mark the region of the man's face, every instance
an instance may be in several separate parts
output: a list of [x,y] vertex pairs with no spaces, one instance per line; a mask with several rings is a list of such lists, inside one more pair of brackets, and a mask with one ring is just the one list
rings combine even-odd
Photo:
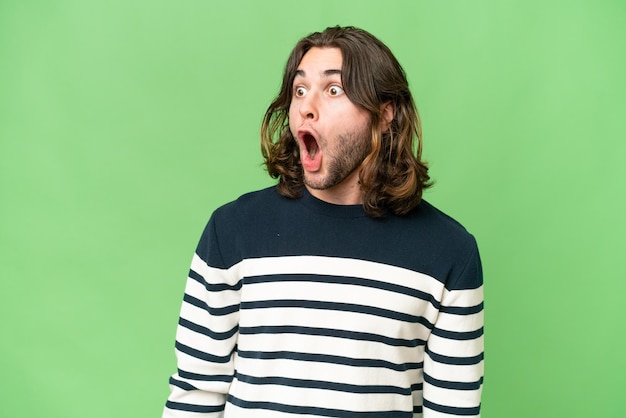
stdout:
[[289,111],[289,124],[291,132],[298,142],[304,175],[304,183],[312,194],[328,202],[344,204],[359,203],[361,194],[358,182],[358,168],[371,149],[370,117],[368,113],[350,101],[344,91],[341,78],[342,54],[338,48],[312,48],[305,54],[300,63],[293,82],[293,95]]

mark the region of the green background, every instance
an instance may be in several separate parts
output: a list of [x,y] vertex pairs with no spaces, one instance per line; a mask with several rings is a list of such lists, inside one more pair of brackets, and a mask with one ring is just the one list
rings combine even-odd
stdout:
[[626,409],[625,276],[623,269],[625,238],[626,1],[471,2],[399,1],[173,1],[1,0],[0,5],[0,365],[0,414],[4,417],[159,417],[168,392],[167,379],[175,370],[173,339],[188,266],[199,235],[212,210],[242,193],[272,184],[261,166],[258,133],[262,115],[277,92],[285,59],[299,37],[334,24],[362,26],[387,43],[406,69],[424,124],[424,153],[437,184],[425,198],[462,222],[478,239],[484,264],[486,291],[486,371],[482,417],[623,417]]

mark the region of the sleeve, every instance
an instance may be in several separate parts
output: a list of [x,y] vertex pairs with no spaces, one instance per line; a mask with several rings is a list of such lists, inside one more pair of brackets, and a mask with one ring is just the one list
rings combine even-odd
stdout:
[[483,307],[483,288],[482,269],[478,250],[476,247],[459,276],[447,283],[442,296],[440,311],[431,334],[427,342],[424,360],[423,418],[480,417],[480,407],[484,368],[483,357],[484,348],[483,329],[484,324]]
[[238,328],[241,281],[234,267],[228,268],[224,265],[219,246],[215,226],[215,216],[213,216],[204,231],[192,261],[187,281],[176,334],[175,350],[177,359],[177,373],[170,378],[170,393],[162,415],[163,418],[204,417],[223,417],[224,406],[234,372],[234,356],[238,334]]

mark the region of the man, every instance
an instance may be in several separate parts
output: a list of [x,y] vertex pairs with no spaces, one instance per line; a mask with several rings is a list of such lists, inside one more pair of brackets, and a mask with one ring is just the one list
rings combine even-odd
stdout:
[[278,186],[243,196],[215,211],[204,231],[191,265],[177,332],[178,373],[170,379],[171,392],[163,417],[289,417],[299,415],[314,417],[424,417],[479,416],[483,369],[482,271],[475,239],[459,224],[421,199],[423,189],[429,186],[426,164],[421,161],[420,124],[403,70],[387,47],[367,32],[351,27],[333,27],[300,40],[288,59],[280,92],[266,113],[262,127],[262,149],[269,175],[278,179]]

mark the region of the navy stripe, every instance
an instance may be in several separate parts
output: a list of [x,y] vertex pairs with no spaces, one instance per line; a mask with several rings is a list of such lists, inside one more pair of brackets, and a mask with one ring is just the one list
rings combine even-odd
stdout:
[[267,300],[265,301],[241,302],[241,309],[285,308],[301,308],[349,312],[367,314],[412,323],[420,323],[429,329],[433,329],[433,324],[423,317],[403,313],[381,308],[356,304],[306,300]]
[[405,388],[387,385],[359,385],[322,381],[303,379],[299,379],[280,377],[257,377],[236,373],[236,379],[242,382],[254,385],[276,385],[292,387],[322,389],[341,392],[364,394],[397,394],[406,396],[410,396],[412,392],[410,388]]
[[166,407],[173,410],[178,410],[191,412],[204,413],[220,412],[224,410],[224,405],[212,406],[195,405],[191,404],[181,403],[177,402],[167,401],[166,403]]
[[197,390],[197,388],[189,383],[180,381],[174,378],[175,377],[170,377],[169,382],[170,385],[176,386],[184,390],[189,391]]
[[466,408],[458,407],[445,406],[433,403],[424,398],[423,403],[424,408],[425,408],[447,414],[459,416],[472,416],[479,415],[480,411],[480,406],[476,407],[470,407]]
[[228,395],[228,402],[241,408],[248,409],[254,409],[269,410],[302,415],[313,415],[326,417],[355,418],[373,417],[380,418],[413,418],[413,411],[370,411],[364,412],[343,410],[308,406],[302,406],[288,405],[271,402],[255,402],[247,401],[237,398],[232,395]]
[[428,383],[434,386],[441,388],[455,390],[478,390],[482,386],[483,380],[482,376],[478,381],[470,382],[459,382],[439,380],[434,378],[430,376],[426,373],[424,373],[424,382]]
[[238,326],[236,326],[230,330],[225,332],[215,332],[210,329],[203,326],[199,325],[180,317],[179,320],[179,325],[185,328],[204,335],[209,337],[215,340],[225,340],[231,337],[236,334],[238,330]]
[[483,301],[479,304],[474,306],[468,307],[441,306],[440,312],[449,314],[460,315],[469,315],[478,313],[483,310]]
[[193,348],[185,345],[177,341],[175,345],[176,349],[181,352],[194,357],[200,359],[211,362],[223,364],[228,363],[231,359],[232,353],[226,356],[218,356],[207,353]]
[[435,327],[432,331],[432,334],[441,337],[449,339],[461,341],[477,339],[483,335],[483,329],[482,327],[479,329],[474,331],[466,332],[459,332],[444,330]]
[[380,342],[391,346],[402,347],[416,347],[425,345],[425,341],[420,339],[410,340],[393,338],[371,333],[360,332],[322,328],[307,327],[299,326],[259,326],[255,327],[241,327],[240,334],[254,335],[261,334],[286,334],[291,333],[299,335],[308,335],[323,336],[362,341]]
[[384,290],[421,299],[430,303],[439,310],[440,302],[436,300],[432,294],[416,289],[392,283],[358,277],[306,274],[277,274],[275,275],[253,276],[244,278],[246,284],[278,282],[308,282],[319,283],[342,284],[352,285]]
[[206,281],[203,276],[192,269],[190,269],[189,272],[188,277],[196,281],[204,286],[207,291],[212,292],[217,292],[229,290],[236,291],[240,290],[242,285],[242,280],[238,281],[235,285],[230,285],[223,283],[215,284],[211,284]]
[[178,370],[178,374],[181,378],[200,381],[211,382],[225,382],[229,383],[232,382],[233,376],[231,375],[208,375],[200,374],[189,372],[179,369]]
[[220,308],[216,308],[208,306],[207,303],[188,294],[184,294],[184,302],[188,303],[202,309],[207,311],[210,315],[215,316],[224,316],[238,311],[240,305],[233,305]]
[[452,365],[474,365],[480,363],[484,358],[484,353],[481,352],[479,355],[471,357],[452,357],[439,354],[432,352],[426,345],[426,351],[430,358],[434,361],[440,363]]
[[410,362],[398,364],[383,360],[371,359],[359,359],[333,355],[317,354],[284,351],[270,352],[248,351],[238,351],[237,355],[242,358],[259,359],[284,359],[311,362],[338,364],[359,367],[385,368],[397,371],[417,370],[423,368],[423,362],[415,363]]

